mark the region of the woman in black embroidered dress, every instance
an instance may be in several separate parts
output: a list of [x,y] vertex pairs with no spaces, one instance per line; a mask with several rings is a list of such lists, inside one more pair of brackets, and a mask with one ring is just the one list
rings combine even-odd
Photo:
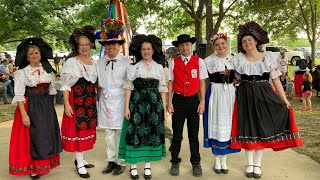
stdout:
[[15,62],[19,69],[15,74],[15,96],[13,101],[18,103],[15,114],[13,123],[10,143],[9,162],[9,174],[20,176],[30,174],[31,179],[38,179],[40,175],[49,173],[50,170],[60,165],[60,158],[59,154],[62,150],[59,126],[54,104],[54,99],[56,92],[54,85],[55,82],[53,74],[53,69],[47,59],[52,57],[52,50],[50,46],[40,38],[30,38],[22,41],[17,50],[17,54]]
[[[296,125],[294,119],[294,114],[287,99],[279,77],[281,73],[278,69],[277,57],[269,52],[262,52],[261,45],[269,42],[267,34],[258,24],[252,21],[240,26],[239,25],[238,44],[238,50],[243,53],[234,57],[234,65],[238,79],[242,81],[236,91],[236,101],[234,109],[231,136],[231,148],[242,148],[246,150],[247,161],[246,176],[249,177],[261,178],[261,161],[264,148],[272,148],[275,152],[284,149],[303,145]],[[278,94],[273,91],[269,82],[270,77]],[[255,159],[253,157],[255,152]]]

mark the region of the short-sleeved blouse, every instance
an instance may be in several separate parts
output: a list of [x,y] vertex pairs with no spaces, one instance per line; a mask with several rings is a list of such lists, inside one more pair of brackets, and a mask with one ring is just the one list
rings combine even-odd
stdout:
[[127,80],[124,85],[124,88],[127,89],[133,90],[134,88],[133,84],[132,82],[137,78],[151,78],[159,80],[159,92],[168,92],[168,88],[166,82],[166,78],[163,66],[153,61],[149,64],[147,64],[142,61],[140,61],[134,65],[130,65],[127,69]]
[[216,55],[217,54],[213,54],[204,59],[204,61],[206,65],[207,71],[211,74],[215,73],[216,72],[220,72],[225,71],[225,67],[226,68],[229,70],[230,70],[234,69],[232,61],[233,56],[229,55],[228,55],[225,57],[221,58]]
[[272,80],[282,75],[278,67],[277,56],[273,54],[270,52],[264,52],[262,58],[259,60],[255,62],[251,62],[247,60],[243,54],[239,54],[234,57],[232,62],[233,62],[236,72],[240,74],[253,75],[258,75],[262,76],[264,72],[265,73],[270,73],[269,76]]
[[50,83],[49,88],[49,93],[50,95],[54,95],[57,93],[54,87],[55,83],[55,81],[53,73],[47,73],[41,65],[39,67],[35,67],[35,68],[28,65],[28,66],[15,72],[14,75],[15,86],[14,87],[15,95],[13,99],[12,103],[19,102],[24,102],[25,100],[25,90],[27,86],[32,87],[36,87],[38,83],[39,84],[44,83]]
[[67,59],[63,65],[61,73],[61,86],[60,90],[63,91],[67,91],[65,90],[71,91],[71,87],[81,78],[85,78],[86,80],[91,82],[94,83],[97,81],[97,74],[96,65],[92,60],[92,65],[83,64],[82,62],[78,60],[74,57]]

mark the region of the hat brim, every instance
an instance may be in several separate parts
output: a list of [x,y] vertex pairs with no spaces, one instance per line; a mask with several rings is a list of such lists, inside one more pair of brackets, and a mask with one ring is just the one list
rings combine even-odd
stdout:
[[181,43],[190,42],[193,44],[196,42],[196,38],[194,37],[191,38],[178,41],[172,41],[172,43],[175,47],[179,47],[177,46]]
[[126,41],[124,40],[109,40],[105,41],[97,41],[103,46],[106,44],[119,43],[117,44],[121,45]]

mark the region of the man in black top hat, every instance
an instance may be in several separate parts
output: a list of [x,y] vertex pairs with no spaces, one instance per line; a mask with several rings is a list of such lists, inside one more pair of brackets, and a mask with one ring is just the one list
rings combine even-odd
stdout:
[[[168,109],[172,116],[172,122],[173,136],[171,148],[171,154],[172,158],[171,160],[172,166],[169,173],[173,176],[179,176],[179,164],[181,160],[179,156],[185,119],[187,119],[188,135],[189,143],[191,154],[190,162],[192,163],[193,169],[193,175],[197,177],[202,175],[202,169],[200,163],[199,142],[198,138],[199,126],[199,116],[204,112],[205,94],[205,80],[208,76],[204,61],[198,57],[192,55],[192,45],[196,40],[196,38],[186,34],[182,34],[177,37],[177,40],[171,43],[178,48],[182,56],[177,57],[170,62],[169,73],[169,81],[168,85],[169,93],[169,97],[168,104]],[[200,102],[199,99],[198,92],[200,92]]]

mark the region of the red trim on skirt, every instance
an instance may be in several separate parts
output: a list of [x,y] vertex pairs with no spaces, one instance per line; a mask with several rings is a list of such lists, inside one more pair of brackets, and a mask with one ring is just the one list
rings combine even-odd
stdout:
[[[230,147],[233,149],[240,149],[240,148],[248,150],[271,148],[275,151],[278,151],[294,147],[302,146],[303,144],[301,137],[297,137],[292,139],[286,140],[281,140],[274,142],[251,142],[249,143],[236,141],[238,142],[232,141],[238,137],[239,137],[238,126],[238,106],[237,101],[235,101],[234,106],[234,110],[232,119],[232,123],[231,140]],[[289,108],[290,124],[290,133],[295,134],[295,133],[299,133],[297,126],[294,119],[294,114],[293,110],[290,106]]]
[[302,97],[302,91],[301,91],[303,79],[303,75],[299,74],[294,76],[294,80],[295,96],[298,97]]
[[93,149],[93,147],[96,141],[96,130],[97,129],[93,128],[86,130],[81,130],[77,131],[76,128],[76,115],[74,107],[74,103],[73,92],[69,92],[69,102],[72,108],[74,113],[70,119],[64,112],[63,116],[61,128],[62,140],[62,145],[64,150],[68,152],[72,152],[79,151],[79,152],[88,150]]
[[[9,174],[19,176],[23,176],[31,173],[40,174],[46,174],[50,172],[50,170],[60,165],[60,158],[59,153],[51,158],[43,160],[38,160],[32,159],[30,152],[30,133],[29,128],[25,127],[22,123],[22,118],[20,110],[18,106],[17,106],[15,111],[14,120],[12,128],[10,143],[9,158]],[[28,97],[24,105],[26,112],[28,112]]]

